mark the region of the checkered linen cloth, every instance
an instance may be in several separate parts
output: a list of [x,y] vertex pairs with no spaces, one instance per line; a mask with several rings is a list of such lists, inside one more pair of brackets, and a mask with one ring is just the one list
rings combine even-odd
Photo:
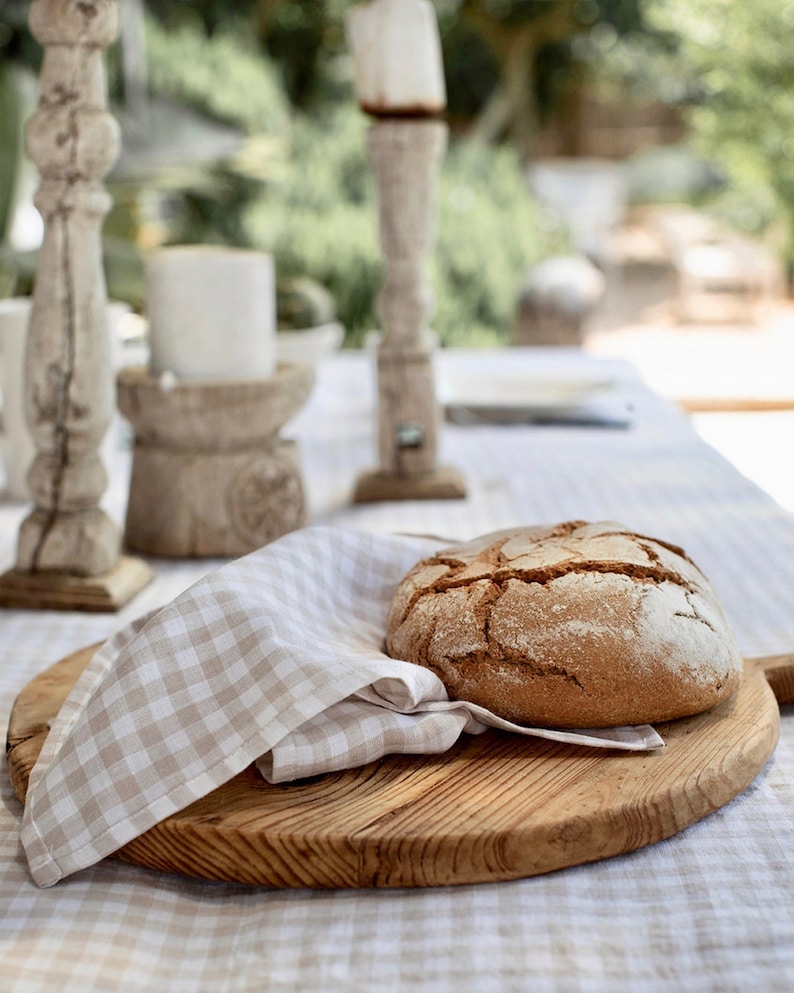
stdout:
[[449,701],[441,681],[428,669],[388,657],[381,652],[390,600],[401,577],[418,559],[439,548],[439,541],[321,527],[294,533],[209,575],[162,610],[135,621],[98,650],[59,713],[31,776],[21,835],[33,880],[44,887],[103,858],[169,815],[213,790],[256,760],[263,776],[276,783],[360,765],[391,752],[432,753],[447,750],[463,731],[480,734],[489,725],[526,734],[602,747],[640,749],[663,745],[651,727],[624,728],[578,733],[517,727],[474,705]]

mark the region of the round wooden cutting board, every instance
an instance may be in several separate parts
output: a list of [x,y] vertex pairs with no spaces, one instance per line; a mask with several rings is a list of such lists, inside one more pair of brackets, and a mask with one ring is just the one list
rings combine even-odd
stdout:
[[[479,736],[463,735],[455,747],[441,756],[390,756],[361,768],[278,786],[266,784],[253,767],[120,849],[115,857],[147,867],[203,878],[282,887],[421,887],[515,879],[617,855],[666,838],[730,801],[751,783],[771,755],[779,736],[779,703],[794,703],[794,655],[746,661],[743,685],[733,697],[709,713],[657,726],[667,747],[651,754],[606,751],[524,738],[490,730]],[[24,801],[28,778],[55,715],[96,645],[61,660],[26,686],[15,703],[8,730],[8,764],[14,791]]]

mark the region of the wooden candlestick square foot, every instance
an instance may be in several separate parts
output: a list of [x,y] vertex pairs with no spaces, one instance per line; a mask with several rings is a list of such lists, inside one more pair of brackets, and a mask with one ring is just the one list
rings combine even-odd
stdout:
[[408,475],[375,471],[367,472],[358,477],[353,497],[355,503],[404,500],[440,500],[465,498],[466,494],[465,482],[461,473],[453,467],[441,467],[428,472]]
[[33,573],[11,570],[0,576],[0,606],[10,608],[95,612],[116,612],[124,606],[154,578],[154,572],[142,559],[122,555],[115,566],[105,574],[92,577],[78,577],[56,572]]

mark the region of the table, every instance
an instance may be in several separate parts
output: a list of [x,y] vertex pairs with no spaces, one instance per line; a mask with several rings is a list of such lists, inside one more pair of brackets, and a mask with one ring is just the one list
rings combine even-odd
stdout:
[[[8,993],[74,993],[143,991],[247,993],[251,991],[465,993],[612,993],[640,989],[658,993],[790,990],[794,981],[794,723],[785,712],[777,751],[755,783],[731,804],[665,842],[612,860],[517,882],[425,890],[311,892],[260,890],[164,875],[109,860],[43,891],[30,883],[18,839],[20,808],[3,771],[0,787],[0,977]],[[444,426],[441,459],[463,470],[470,491],[464,501],[351,505],[350,498],[356,474],[375,465],[373,374],[371,355],[344,352],[321,366],[311,400],[286,431],[299,440],[311,521],[388,531],[434,533],[462,539],[500,527],[573,518],[616,518],[631,527],[683,545],[716,586],[746,656],[794,651],[794,519],[697,437],[685,417],[642,384],[630,367],[610,361],[597,367],[618,381],[617,391],[634,409],[631,429],[547,424]],[[15,694],[38,671],[75,649],[104,638],[134,616],[171,599],[218,562],[157,560],[157,580],[118,615],[0,612],[0,721],[5,729]],[[526,370],[565,376],[593,361],[571,351],[441,352],[440,375]],[[10,566],[23,505],[0,502],[0,569]],[[118,520],[123,514],[130,453],[120,450],[105,504]]]

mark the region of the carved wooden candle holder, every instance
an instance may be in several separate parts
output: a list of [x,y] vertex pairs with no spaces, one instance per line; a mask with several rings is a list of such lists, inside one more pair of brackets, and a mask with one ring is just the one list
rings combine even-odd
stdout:
[[379,468],[358,478],[354,496],[356,502],[402,499],[444,499],[465,497],[465,485],[458,469],[436,465],[440,414],[435,388],[432,348],[421,339],[432,308],[432,297],[422,268],[434,241],[434,177],[446,145],[447,125],[439,120],[382,119],[370,128],[370,146],[379,191],[381,240],[387,271],[377,306],[386,332],[377,357],[379,408],[378,415]]
[[313,384],[313,372],[310,366],[282,364],[272,377],[240,380],[190,381],[154,375],[144,368],[123,369],[117,380],[119,408],[135,428],[135,440],[125,534],[126,547],[139,552],[164,557],[230,557],[245,554],[304,524],[306,513],[302,477],[294,443],[280,438],[280,428],[305,404]]
[[426,332],[433,302],[424,267],[435,240],[435,191],[437,175],[447,140],[447,125],[439,118],[446,101],[438,31],[433,8],[426,0],[379,0],[353,7],[347,22],[356,73],[356,92],[360,107],[376,119],[368,135],[377,186],[381,245],[385,263],[385,276],[377,303],[385,334],[377,357],[379,402],[378,421],[379,469],[361,475],[355,488],[354,501],[459,498],[465,496],[465,484],[457,469],[437,467],[437,445],[441,413],[436,398],[431,348],[426,344]]
[[34,0],[29,15],[30,30],[44,48],[39,106],[27,125],[27,150],[42,176],[35,202],[43,218],[44,230],[27,339],[25,386],[26,417],[37,451],[27,479],[35,507],[20,526],[16,567],[0,577],[0,605],[44,609],[117,610],[153,578],[151,570],[141,561],[120,555],[120,529],[98,504],[108,482],[98,449],[113,414],[113,379],[107,329],[107,305],[101,246],[101,224],[112,202],[101,181],[115,160],[119,146],[118,127],[107,109],[103,50],[117,36],[117,0],[92,0],[86,3]]

